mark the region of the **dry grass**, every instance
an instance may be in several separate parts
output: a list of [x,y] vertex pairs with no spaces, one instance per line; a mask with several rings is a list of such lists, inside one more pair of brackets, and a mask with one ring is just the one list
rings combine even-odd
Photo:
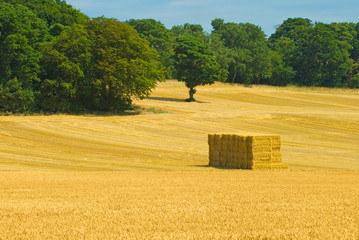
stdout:
[[[338,92],[262,87],[249,88],[220,84],[198,88],[196,97],[200,102],[186,103],[187,90],[182,83],[170,81],[159,85],[150,98],[136,103],[144,109],[152,109],[144,115],[132,116],[4,116],[0,117],[0,204],[0,240],[15,239],[359,239],[359,104],[359,92]],[[207,137],[209,133],[246,133],[280,135],[282,140],[283,162],[288,164],[291,170],[254,172],[239,170],[224,170],[208,167],[208,152]]]
[[148,239],[359,239],[359,176],[357,172],[345,171],[308,171],[261,171],[227,170],[218,172],[79,172],[75,173],[67,172],[2,172],[0,176],[0,239]]

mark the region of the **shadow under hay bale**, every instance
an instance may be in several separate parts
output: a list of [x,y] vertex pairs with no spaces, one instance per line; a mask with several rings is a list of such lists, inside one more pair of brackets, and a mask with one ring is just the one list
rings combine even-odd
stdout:
[[254,170],[259,169],[287,169],[289,165],[282,163],[281,144],[281,140],[280,136],[264,135],[254,135],[248,136],[244,135],[222,134],[208,134],[209,154],[209,166],[221,168],[244,169],[250,169]]

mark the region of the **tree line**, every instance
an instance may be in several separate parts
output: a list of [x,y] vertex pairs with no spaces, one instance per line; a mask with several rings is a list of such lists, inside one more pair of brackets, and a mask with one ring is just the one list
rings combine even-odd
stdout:
[[62,0],[0,0],[0,112],[68,112],[105,111],[116,112],[131,108],[133,99],[147,97],[158,81],[174,78],[185,82],[189,90],[189,101],[194,101],[195,87],[199,85],[210,84],[217,80],[245,84],[265,84],[283,86],[290,85],[359,88],[359,23],[313,23],[310,19],[298,18],[289,18],[279,25],[274,34],[267,38],[259,26],[248,23],[225,23],[223,19],[213,19],[212,24],[213,29],[211,33],[205,32],[201,25],[188,23],[168,29],[160,22],[153,19],[133,19],[123,22],[110,18],[100,17],[91,19]]

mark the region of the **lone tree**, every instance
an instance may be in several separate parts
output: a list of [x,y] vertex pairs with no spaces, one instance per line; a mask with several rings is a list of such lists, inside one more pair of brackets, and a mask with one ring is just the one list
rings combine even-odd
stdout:
[[227,77],[228,73],[226,70],[222,69],[215,59],[213,53],[210,49],[208,45],[204,43],[202,39],[187,35],[180,37],[176,40],[174,51],[174,60],[175,74],[178,80],[184,82],[189,89],[189,98],[185,101],[195,101],[194,96],[196,92],[195,87],[199,85],[213,84],[215,80],[221,81],[225,81]]

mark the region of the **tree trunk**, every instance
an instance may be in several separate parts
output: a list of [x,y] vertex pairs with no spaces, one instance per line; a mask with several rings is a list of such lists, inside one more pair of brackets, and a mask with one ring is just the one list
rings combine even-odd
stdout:
[[195,101],[194,96],[194,95],[196,92],[196,90],[192,87],[190,87],[189,94],[189,99],[186,100],[189,102]]
[[235,70],[232,80],[232,84],[234,84],[237,73],[238,70]]

